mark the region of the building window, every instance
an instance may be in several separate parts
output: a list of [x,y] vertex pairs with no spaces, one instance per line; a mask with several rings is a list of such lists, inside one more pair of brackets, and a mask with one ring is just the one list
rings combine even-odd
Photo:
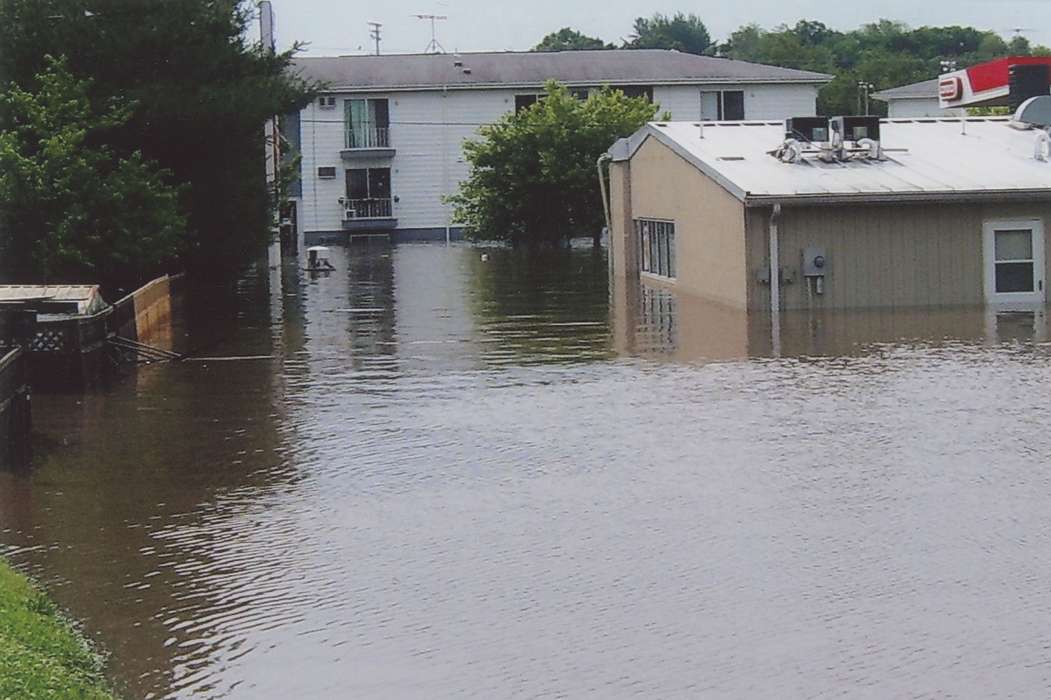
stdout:
[[346,132],[345,147],[349,149],[358,148],[386,148],[390,146],[389,131],[390,124],[389,113],[389,103],[387,99],[350,99],[345,101],[345,124]]
[[346,174],[346,197],[344,201],[347,219],[366,218],[388,218],[393,216],[391,188],[391,168],[363,168],[361,169],[347,169]]
[[675,226],[672,222],[638,218],[635,222],[636,237],[638,241],[640,267],[640,271],[664,277],[676,278],[676,251]]
[[[547,93],[530,93],[528,94],[521,94],[515,95],[515,112],[517,113],[529,108],[538,102],[544,99]],[[589,90],[585,88],[575,89],[570,91],[575,98],[581,101],[587,101],[589,94]]]
[[630,98],[645,97],[648,101],[652,103],[654,99],[652,86],[627,85],[629,86],[620,86],[616,88],[622,92],[625,96]]
[[701,119],[724,121],[740,121],[745,119],[744,91],[739,90],[729,90],[725,91],[706,91],[701,93]]

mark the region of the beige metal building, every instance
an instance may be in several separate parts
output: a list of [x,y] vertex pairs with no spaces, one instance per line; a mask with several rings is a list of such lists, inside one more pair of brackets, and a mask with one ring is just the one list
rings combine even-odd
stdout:
[[876,139],[842,143],[834,153],[827,144],[788,142],[783,122],[707,123],[651,123],[610,150],[611,257],[615,281],[636,280],[747,310],[883,308],[968,305],[1041,306],[1046,302],[1045,228],[1051,217],[1051,165],[1043,131],[1020,128],[1005,118],[883,120]]

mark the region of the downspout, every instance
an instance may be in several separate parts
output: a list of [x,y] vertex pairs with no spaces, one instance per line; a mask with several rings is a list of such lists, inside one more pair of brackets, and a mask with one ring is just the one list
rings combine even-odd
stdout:
[[782,204],[775,204],[772,209],[769,224],[769,268],[770,289],[772,350],[775,357],[780,357],[780,334],[781,286],[779,261],[780,255],[779,227],[782,211]]
[[611,280],[613,274],[614,266],[613,253],[614,249],[612,237],[613,233],[611,219],[611,205],[608,196],[603,167],[605,163],[613,159],[608,153],[603,153],[597,158],[596,165],[603,207],[604,217],[608,239],[608,270]]
[[781,204],[775,204],[772,209],[769,224],[770,304],[772,313],[779,313],[781,303],[780,298],[779,237],[779,223],[781,218],[782,208]]
[[447,161],[448,157],[448,109],[447,105],[448,93],[448,84],[442,86],[442,108],[441,112],[442,124],[442,138],[441,142],[442,158],[442,204],[445,216],[445,244],[449,247],[451,240],[451,215],[444,200],[448,195],[448,165]]

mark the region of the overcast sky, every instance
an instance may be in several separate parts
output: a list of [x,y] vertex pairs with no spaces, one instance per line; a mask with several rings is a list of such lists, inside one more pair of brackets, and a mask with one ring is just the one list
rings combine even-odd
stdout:
[[547,33],[567,25],[614,43],[630,34],[633,18],[654,13],[693,12],[701,16],[716,39],[722,41],[737,27],[754,21],[767,28],[804,18],[818,20],[838,29],[849,29],[880,18],[898,19],[912,26],[959,24],[994,30],[1009,38],[1017,27],[1033,42],[1051,45],[1051,0],[780,0],[700,0],[689,1],[577,0],[372,0],[274,0],[279,44],[286,47],[296,40],[311,43],[308,55],[334,55],[372,49],[367,20],[383,22],[383,53],[422,52],[431,39],[430,24],[413,16],[417,14],[445,14],[449,18],[439,24],[439,40],[446,50],[528,50]]

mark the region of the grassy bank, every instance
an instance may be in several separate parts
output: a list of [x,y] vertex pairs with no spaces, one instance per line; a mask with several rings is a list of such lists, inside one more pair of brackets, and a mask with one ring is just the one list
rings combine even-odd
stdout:
[[113,700],[102,673],[102,661],[59,612],[53,602],[0,559],[0,700],[72,699],[83,700]]

